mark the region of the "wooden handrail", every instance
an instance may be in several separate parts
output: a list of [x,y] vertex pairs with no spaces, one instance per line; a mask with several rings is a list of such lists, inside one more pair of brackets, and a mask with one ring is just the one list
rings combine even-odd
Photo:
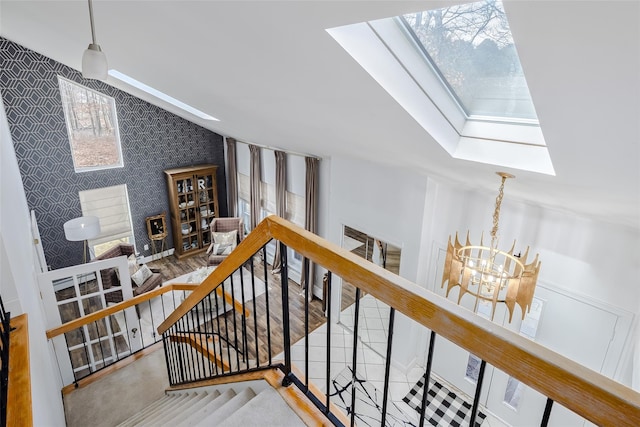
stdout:
[[28,427],[33,425],[32,402],[30,371],[29,346],[28,323],[27,314],[22,314],[11,319],[10,323],[11,327],[9,348],[10,352],[9,357],[9,371],[7,401],[7,426],[24,426]]
[[640,394],[631,389],[515,333],[499,326],[454,303],[349,252],[281,218],[272,215],[264,219],[213,272],[157,329],[162,334],[212,290],[222,277],[226,277],[238,268],[272,238],[278,240],[302,255],[393,308],[506,373],[594,423],[601,425],[640,425]]
[[[50,339],[101,319],[130,307],[134,306],[158,296],[171,291],[194,291],[201,285],[188,283],[174,283],[159,287],[150,291],[127,300],[89,314],[80,318],[65,323],[59,326],[46,331],[47,338]],[[215,292],[220,296],[224,298],[227,303],[234,306],[237,311],[244,312],[245,317],[249,317],[251,313],[248,309],[244,308],[242,303],[235,299],[227,292],[220,287]]]

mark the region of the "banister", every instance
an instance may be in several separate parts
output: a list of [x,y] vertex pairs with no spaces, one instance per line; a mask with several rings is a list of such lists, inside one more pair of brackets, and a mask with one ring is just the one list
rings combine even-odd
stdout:
[[163,333],[214,289],[215,285],[238,268],[272,238],[278,240],[302,255],[393,308],[506,373],[594,423],[601,425],[640,425],[640,394],[625,386],[473,313],[458,305],[351,253],[277,216],[269,216],[262,221],[214,271],[158,328],[158,332]]
[[[199,284],[183,283],[175,283],[162,286],[132,298],[94,312],[82,317],[72,320],[52,329],[46,331],[47,338],[51,339],[55,337],[111,315],[130,307],[134,306],[156,297],[172,291],[193,291],[198,288]],[[249,317],[251,313],[248,309],[244,308],[241,303],[233,299],[229,293],[218,287],[217,292],[219,296],[223,297],[228,304],[233,304],[237,311],[244,312],[245,316]]]
[[28,323],[27,314],[22,314],[11,319],[11,325],[12,329],[10,337],[11,341],[10,347],[9,366],[9,383],[7,399],[7,426],[13,426],[28,427],[33,425],[32,400],[30,369]]

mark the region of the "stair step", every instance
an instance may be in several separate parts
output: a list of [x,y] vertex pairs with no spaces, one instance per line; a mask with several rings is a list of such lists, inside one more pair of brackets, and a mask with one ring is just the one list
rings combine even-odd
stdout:
[[220,395],[220,391],[215,390],[210,393],[204,392],[200,393],[204,397],[194,402],[187,410],[185,407],[184,411],[180,411],[176,413],[172,416],[170,416],[163,420],[163,424],[169,425],[173,425],[179,421],[184,420],[185,416],[198,411],[212,402]]
[[135,426],[142,420],[149,415],[153,413],[167,405],[171,405],[175,401],[181,397],[177,395],[165,395],[148,406],[133,416],[119,424],[117,427],[131,427]]
[[305,427],[304,423],[299,417],[273,388],[269,388],[262,391],[257,395],[223,421],[216,426],[221,427],[248,426],[256,425],[258,419],[256,414],[258,414],[260,427]]
[[252,399],[257,394],[249,387],[247,387],[213,413],[200,421],[197,425],[206,426],[216,425],[220,422],[224,420]]
[[220,395],[215,399],[210,403],[202,408],[188,415],[186,419],[178,424],[176,427],[189,427],[197,424],[203,419],[207,417],[213,413],[222,406],[237,395],[233,389],[230,389],[220,394]]
[[159,410],[142,420],[137,425],[142,427],[144,426],[157,427],[159,421],[172,414],[179,410],[183,405],[187,405],[196,397],[196,393],[185,393],[183,394],[178,394],[180,397],[173,401],[171,405],[167,405],[166,407],[159,408]]

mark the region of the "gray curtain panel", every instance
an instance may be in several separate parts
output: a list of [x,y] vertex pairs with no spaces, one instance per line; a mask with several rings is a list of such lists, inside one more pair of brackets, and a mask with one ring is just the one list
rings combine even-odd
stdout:
[[[317,216],[318,192],[319,170],[319,159],[311,157],[305,157],[306,166],[305,209],[305,229],[317,235]],[[304,288],[308,277],[309,291],[310,298],[312,298],[312,293],[315,282],[315,264],[309,261],[305,258],[303,261],[303,268],[301,284]],[[307,271],[304,271],[305,267]]]
[[249,145],[250,153],[250,227],[252,231],[256,227],[260,220],[261,194],[260,196],[261,184],[261,148],[254,145]]
[[[276,166],[275,175],[276,173],[276,215],[286,219],[286,160],[287,156],[285,152],[281,151],[274,151]],[[281,268],[280,249],[280,245],[276,243],[276,250],[274,255],[273,268],[273,273],[279,273]]]
[[238,217],[238,195],[237,172],[236,149],[236,140],[233,138],[226,138],[227,148],[227,159],[228,187],[227,191],[228,197],[228,209],[229,217]]

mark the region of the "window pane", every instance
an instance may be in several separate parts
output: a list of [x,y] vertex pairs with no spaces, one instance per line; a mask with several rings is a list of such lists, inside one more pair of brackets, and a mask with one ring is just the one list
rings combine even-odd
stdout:
[[404,15],[401,20],[409,32],[421,47],[428,61],[446,83],[468,116],[483,116],[515,119],[538,120],[501,1],[487,0],[483,1]]
[[63,78],[58,77],[61,96],[71,148],[75,171],[78,172],[117,167],[123,167],[117,120],[114,99]]

